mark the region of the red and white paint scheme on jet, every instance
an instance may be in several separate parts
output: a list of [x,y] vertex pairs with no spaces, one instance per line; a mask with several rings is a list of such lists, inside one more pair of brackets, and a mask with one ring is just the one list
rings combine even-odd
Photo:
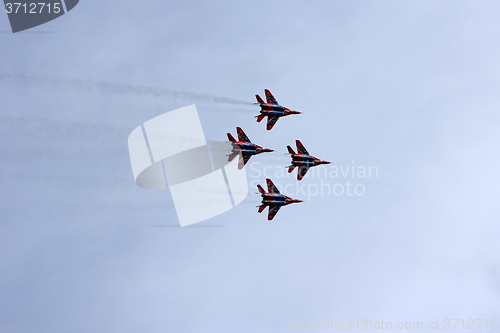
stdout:
[[229,156],[228,161],[233,161],[234,157],[240,154],[240,159],[238,164],[238,168],[242,169],[249,160],[251,156],[266,152],[273,152],[274,150],[262,147],[251,142],[247,136],[241,128],[237,126],[238,141],[229,133],[227,133],[228,138],[231,142],[233,148],[231,153]]
[[257,101],[261,108],[260,114],[256,116],[258,122],[260,122],[264,117],[268,116],[267,125],[267,130],[271,130],[279,118],[285,116],[292,114],[301,114],[301,112],[291,110],[281,105],[279,105],[277,101],[268,89],[265,89],[265,93],[267,102],[264,102],[260,96],[256,95]]
[[262,201],[260,206],[256,206],[259,208],[258,211],[260,213],[269,205],[268,220],[272,220],[282,206],[289,205],[289,204],[303,202],[302,200],[294,199],[284,195],[282,195],[270,179],[266,179],[268,189],[268,193],[258,184],[257,187],[262,197]]
[[298,168],[297,179],[299,181],[305,176],[309,168],[315,166],[323,164],[330,164],[330,162],[321,160],[315,157],[310,155],[300,141],[296,139],[297,153],[295,153],[291,147],[287,145],[288,152],[291,154],[292,160],[291,164],[288,168],[288,172],[291,173],[296,166]]

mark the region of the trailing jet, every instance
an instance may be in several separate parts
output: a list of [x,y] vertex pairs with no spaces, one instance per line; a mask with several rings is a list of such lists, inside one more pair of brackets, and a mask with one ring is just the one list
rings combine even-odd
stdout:
[[240,154],[240,158],[238,166],[239,169],[242,169],[246,163],[247,163],[251,156],[266,152],[273,152],[274,150],[262,147],[251,142],[244,132],[240,127],[237,127],[238,141],[229,133],[227,133],[228,138],[232,144],[232,152],[229,156],[228,161],[233,161],[234,157]]
[[264,117],[268,116],[267,125],[267,130],[271,130],[279,118],[285,116],[292,114],[299,114],[302,112],[291,110],[279,104],[269,90],[265,88],[265,93],[267,102],[264,102],[260,96],[256,94],[257,101],[261,108],[260,114],[256,116],[258,122],[260,122]]
[[310,155],[300,141],[296,139],[297,153],[295,153],[291,147],[287,145],[288,151],[291,155],[292,159],[292,165],[288,167],[288,172],[291,173],[295,167],[298,167],[297,180],[300,181],[305,175],[310,167],[311,167],[323,164],[330,164],[330,162],[321,160],[315,157]]
[[282,206],[294,203],[304,202],[302,200],[294,199],[284,195],[282,195],[270,179],[266,179],[268,189],[268,193],[259,185],[257,185],[258,189],[261,194],[262,198],[262,202],[260,206],[258,206],[258,212],[261,213],[269,205],[268,220],[272,220]]

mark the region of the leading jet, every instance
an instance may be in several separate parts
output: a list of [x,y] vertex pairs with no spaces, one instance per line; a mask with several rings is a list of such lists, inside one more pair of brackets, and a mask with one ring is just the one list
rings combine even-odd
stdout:
[[257,187],[262,197],[262,201],[260,206],[256,206],[259,208],[258,211],[260,213],[269,205],[268,219],[269,221],[273,219],[281,207],[289,204],[303,202],[302,200],[294,199],[284,195],[282,195],[270,179],[266,179],[268,189],[268,193],[258,184]]
[[309,168],[315,166],[323,164],[330,164],[330,162],[321,160],[315,157],[310,155],[300,141],[296,139],[297,153],[295,153],[293,149],[289,146],[287,146],[288,151],[291,155],[292,159],[292,164],[288,168],[288,172],[291,173],[295,167],[298,167],[297,180],[300,181],[306,174]]
[[266,152],[273,152],[274,150],[262,147],[251,142],[247,136],[241,128],[237,126],[238,141],[229,133],[227,133],[228,138],[231,142],[233,148],[231,153],[229,156],[228,161],[232,161],[236,155],[240,155],[240,159],[238,164],[238,168],[242,169],[249,160],[251,156]]
[[256,95],[257,101],[261,108],[260,114],[256,116],[258,122],[260,122],[264,117],[268,116],[267,125],[267,130],[271,130],[279,118],[285,116],[292,114],[301,114],[301,112],[291,110],[281,105],[279,105],[277,101],[268,89],[265,89],[265,93],[267,102],[264,102],[260,96]]

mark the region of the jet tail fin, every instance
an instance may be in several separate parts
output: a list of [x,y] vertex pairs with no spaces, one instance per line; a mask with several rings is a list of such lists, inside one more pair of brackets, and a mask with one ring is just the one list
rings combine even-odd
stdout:
[[266,116],[264,115],[258,115],[257,118],[257,122],[263,121],[261,120]]
[[294,170],[295,166],[293,165],[292,165],[288,167],[288,173],[290,173]]
[[267,207],[264,205],[258,206],[259,210],[258,208],[258,213],[262,213],[262,211]]
[[261,104],[265,104],[265,103],[259,95],[256,95],[256,98],[260,105]]
[[234,143],[237,142],[233,136],[229,133],[227,133],[228,139],[232,142]]
[[293,155],[296,155],[293,149],[289,146],[287,146],[288,152]]
[[258,189],[261,194],[265,194],[267,192],[259,185],[257,185],[257,187]]

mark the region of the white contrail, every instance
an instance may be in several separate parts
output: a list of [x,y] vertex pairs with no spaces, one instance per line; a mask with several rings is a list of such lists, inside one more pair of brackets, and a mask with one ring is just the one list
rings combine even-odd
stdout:
[[17,74],[0,72],[0,81],[9,81],[24,85],[30,85],[51,88],[70,88],[82,92],[87,92],[91,93],[96,92],[107,94],[128,95],[132,95],[159,98],[172,98],[193,101],[202,101],[227,104],[254,105],[253,103],[238,100],[230,98],[192,92],[170,90],[165,88],[140,85],[125,84],[102,80],[87,80],[75,78],[67,78],[60,76],[34,75]]

